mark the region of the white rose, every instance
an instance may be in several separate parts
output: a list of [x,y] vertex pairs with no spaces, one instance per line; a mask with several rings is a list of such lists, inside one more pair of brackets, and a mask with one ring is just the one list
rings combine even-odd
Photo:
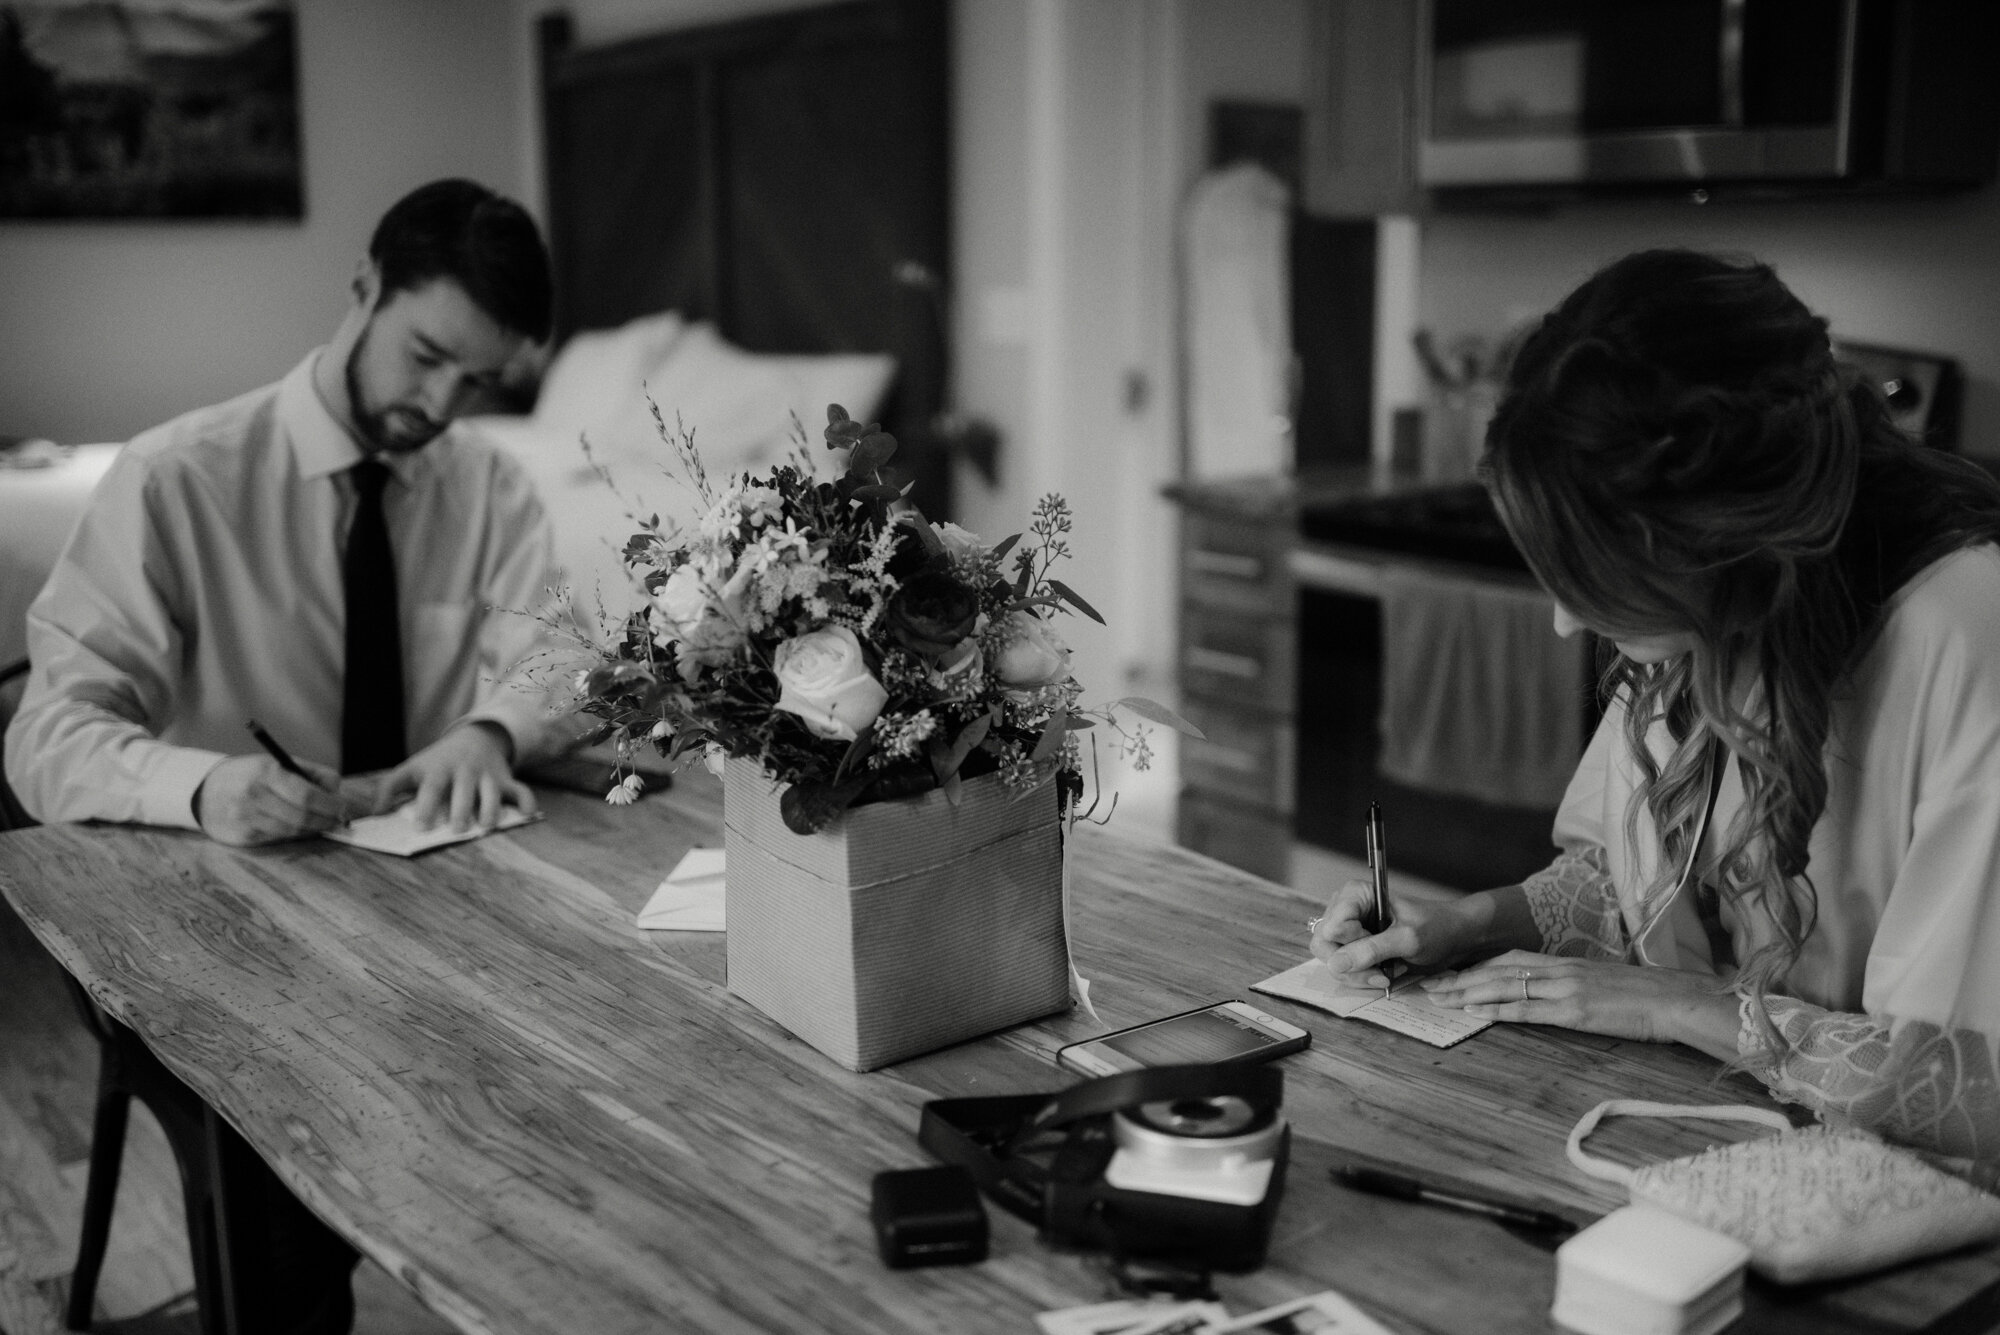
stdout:
[[780,643],[774,656],[774,670],[782,690],[777,708],[795,714],[818,736],[850,741],[876,719],[887,699],[887,691],[868,671],[857,636],[845,626],[830,625]]
[[699,620],[708,607],[708,597],[705,587],[707,581],[696,564],[690,562],[675,569],[654,596],[654,604],[674,638],[678,639]]
[[983,551],[984,547],[977,535],[951,522],[932,522],[931,527],[942,543],[946,552],[953,558],[973,557]]
[[696,665],[720,666],[732,659],[746,643],[746,593],[755,569],[745,561],[723,582],[721,570],[704,561],[678,567],[654,596],[653,627],[657,644],[680,643],[684,670]]
[[1061,681],[1070,674],[1070,650],[1044,620],[1024,610],[1009,612],[1002,628],[1002,646],[992,667],[993,674],[1005,686],[1018,689],[1036,688]]

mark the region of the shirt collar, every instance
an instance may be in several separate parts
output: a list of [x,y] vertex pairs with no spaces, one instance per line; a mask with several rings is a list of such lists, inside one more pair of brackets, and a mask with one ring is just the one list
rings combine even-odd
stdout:
[[[327,349],[315,349],[280,382],[277,407],[278,420],[292,448],[300,480],[311,481],[341,473],[367,457],[357,441],[323,401],[314,384],[315,367]],[[398,481],[409,484],[428,467],[427,454],[443,442],[442,436],[420,450],[402,452],[378,451],[374,457],[384,464]]]

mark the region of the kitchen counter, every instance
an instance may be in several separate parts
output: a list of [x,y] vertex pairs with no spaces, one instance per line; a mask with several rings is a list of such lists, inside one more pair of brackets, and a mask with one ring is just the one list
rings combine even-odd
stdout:
[[1492,871],[1534,868],[1546,862],[1550,813],[1497,806],[1390,784],[1377,776],[1377,711],[1382,695],[1382,629],[1377,604],[1391,573],[1419,570],[1458,580],[1533,589],[1536,584],[1477,483],[1440,484],[1380,467],[1358,466],[1289,477],[1249,476],[1174,485],[1165,492],[1182,506],[1179,667],[1183,711],[1206,735],[1183,743],[1176,835],[1181,843],[1271,878],[1288,879],[1293,836],[1349,853],[1348,808],[1379,792],[1422,838],[1410,856],[1434,860],[1407,869],[1451,885],[1489,884]]
[[[1530,587],[1534,581],[1481,486],[1475,482],[1439,483],[1377,465],[1359,465],[1290,477],[1248,476],[1170,485],[1164,492],[1190,512],[1220,521],[1252,524],[1285,538],[1287,566],[1297,586],[1377,596],[1382,569],[1392,563]],[[1213,565],[1213,555],[1194,559]]]

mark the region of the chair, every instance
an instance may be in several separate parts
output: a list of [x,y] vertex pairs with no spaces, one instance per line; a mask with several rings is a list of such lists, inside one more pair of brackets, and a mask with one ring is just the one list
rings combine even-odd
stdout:
[[[163,1066],[131,1030],[107,1016],[67,971],[63,974],[82,1021],[99,1042],[100,1066],[80,1240],[64,1322],[71,1330],[89,1330],[119,1182],[131,1100],[137,1097],[152,1111],[173,1150],[180,1176],[203,1335],[221,1331],[221,1307],[211,1298],[220,1288],[207,1126],[200,1100]],[[0,666],[0,738],[17,707],[29,664],[24,660]],[[0,769],[0,831],[26,828],[36,823],[22,807]]]
[[220,1293],[222,1286],[206,1114],[198,1098],[151,1053],[133,1031],[106,1015],[74,977],[65,976],[79,1012],[99,1041],[100,1068],[80,1239],[65,1320],[69,1330],[90,1330],[96,1287],[104,1260],[121,1169],[131,1099],[138,1098],[153,1113],[173,1151],[180,1176],[200,1324],[203,1335],[220,1335],[225,1329]]
[[[0,738],[4,738],[4,731],[18,706],[29,666],[26,658],[0,666]],[[0,832],[28,827],[36,823],[21,806],[5,779],[4,770],[0,770]],[[4,742],[0,740],[0,754],[4,754]]]

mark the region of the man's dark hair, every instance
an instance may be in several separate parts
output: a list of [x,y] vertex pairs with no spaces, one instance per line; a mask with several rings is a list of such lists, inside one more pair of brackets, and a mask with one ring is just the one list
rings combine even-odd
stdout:
[[535,223],[520,205],[470,180],[444,179],[419,187],[392,206],[377,225],[368,250],[382,280],[378,304],[400,291],[415,290],[440,277],[458,282],[474,303],[503,326],[538,343],[547,339],[551,326],[552,286],[549,258]]

